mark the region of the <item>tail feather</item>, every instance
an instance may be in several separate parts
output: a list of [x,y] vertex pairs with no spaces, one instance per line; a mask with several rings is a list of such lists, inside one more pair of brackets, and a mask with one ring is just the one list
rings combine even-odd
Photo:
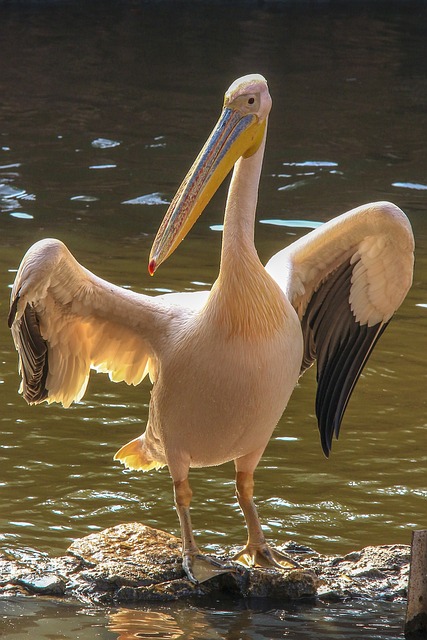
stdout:
[[114,460],[117,460],[124,464],[126,469],[148,471],[154,469],[158,469],[165,466],[165,463],[154,460],[148,456],[143,447],[143,441],[141,436],[129,442],[122,447],[120,449],[114,456]]

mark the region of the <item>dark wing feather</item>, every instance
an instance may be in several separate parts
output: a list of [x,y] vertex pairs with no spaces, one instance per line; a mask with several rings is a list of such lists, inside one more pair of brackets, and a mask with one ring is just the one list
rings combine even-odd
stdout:
[[[25,399],[29,404],[37,404],[43,402],[47,397],[48,393],[45,386],[48,372],[48,350],[46,341],[41,336],[37,315],[33,307],[28,303],[22,315],[13,327],[13,331],[15,342],[18,348],[19,358],[19,369],[22,375],[22,392]],[[19,294],[13,302],[9,319],[9,324],[12,325],[16,312]]]
[[354,265],[348,260],[325,280],[311,298],[302,319],[304,343],[303,371],[317,359],[317,377],[318,385],[316,397],[316,412],[323,451],[328,456],[331,449],[333,436],[338,437],[343,416],[352,392],[375,344],[385,327],[386,323],[380,323],[373,326],[362,325],[356,320],[349,303],[351,277]]

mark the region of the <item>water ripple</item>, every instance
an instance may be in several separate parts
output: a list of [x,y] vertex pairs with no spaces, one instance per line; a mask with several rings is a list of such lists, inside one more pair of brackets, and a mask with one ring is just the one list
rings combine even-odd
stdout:
[[169,204],[169,201],[165,200],[161,193],[157,192],[152,193],[136,197],[135,198],[123,201],[122,204],[139,205],[146,205],[150,206],[157,205],[165,205]]
[[103,138],[97,138],[90,143],[93,147],[101,149],[112,148],[119,146],[121,144],[119,141]]

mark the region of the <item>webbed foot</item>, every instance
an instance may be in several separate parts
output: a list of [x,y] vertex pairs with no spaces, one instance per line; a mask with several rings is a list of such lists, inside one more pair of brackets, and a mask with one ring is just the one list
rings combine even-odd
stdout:
[[197,552],[186,552],[183,557],[183,568],[189,580],[195,584],[199,584],[222,574],[229,573],[237,573],[239,568],[232,564],[224,564],[210,557]]
[[232,558],[233,560],[247,567],[256,567],[254,566],[269,568],[291,569],[301,567],[298,563],[289,556],[271,547],[267,543],[257,544],[249,544]]

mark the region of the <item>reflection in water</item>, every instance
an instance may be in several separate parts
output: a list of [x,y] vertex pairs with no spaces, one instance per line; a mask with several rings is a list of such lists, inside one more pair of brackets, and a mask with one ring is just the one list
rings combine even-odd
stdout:
[[[425,3],[330,6],[257,8],[237,3],[222,9],[178,3],[166,7],[141,3],[76,2],[60,5],[0,3],[0,75],[2,83],[0,153],[0,544],[9,549],[33,548],[61,555],[73,538],[122,522],[138,520],[178,534],[172,503],[168,472],[141,476],[122,472],[110,459],[119,446],[143,430],[149,398],[149,386],[130,388],[93,376],[85,401],[66,411],[57,406],[28,408],[17,394],[16,356],[6,325],[9,287],[23,253],[35,240],[52,235],[66,242],[84,264],[104,278],[138,291],[199,290],[212,284],[217,272],[220,235],[209,229],[222,221],[223,201],[217,199],[186,241],[186,247],[154,282],[146,276],[146,256],[164,210],[221,105],[215,102],[229,80],[254,70],[268,77],[274,99],[259,202],[259,220],[323,221],[361,202],[391,198],[408,214],[415,232],[417,249],[414,287],[380,343],[349,406],[340,441],[328,462],[321,456],[313,413],[314,372],[304,376],[257,472],[257,500],[268,538],[279,543],[289,537],[328,553],[343,553],[367,544],[409,542],[411,528],[425,528],[426,411],[427,261],[426,190],[410,185],[426,185],[427,65],[425,50],[427,14]],[[198,469],[193,476],[198,507],[193,519],[202,542],[241,545],[242,524],[233,492],[233,470],[226,465],[208,473]],[[38,640],[67,628],[68,637],[115,637],[112,632],[96,629],[97,617],[68,621],[63,607],[59,622],[45,607],[32,614]],[[330,616],[327,638],[396,637],[400,631],[389,610],[371,612],[377,628],[365,633],[362,625],[352,637],[351,609],[344,632],[336,608],[315,611],[319,622]],[[306,230],[258,223],[255,235],[263,261]],[[278,638],[291,628],[292,637],[304,637],[307,611],[290,628],[289,614],[276,619]],[[213,632],[224,633],[234,615],[208,615]],[[248,637],[263,637],[258,629],[268,618],[258,612]],[[298,180],[307,181],[297,189],[280,189]],[[307,162],[334,163],[338,166],[303,166]],[[107,169],[91,170],[89,166],[116,165]],[[28,618],[20,621],[23,639]],[[124,203],[148,196],[149,202]],[[121,142],[114,146],[93,141]]]
[[205,613],[192,608],[185,608],[170,612],[166,610],[153,611],[147,610],[122,609],[116,613],[111,614],[108,628],[118,634],[118,640],[133,640],[139,638],[149,639],[174,640],[186,638],[193,640],[200,638],[212,640],[222,637],[213,630],[209,623]]
[[98,638],[116,640],[268,640],[287,638],[294,640],[382,640],[394,640],[401,637],[404,608],[402,604],[384,603],[359,603],[310,606],[306,605],[284,607],[282,603],[275,602],[266,607],[255,603],[229,602],[217,606],[207,602],[205,607],[172,603],[168,605],[143,605],[133,609],[125,608],[110,612],[100,609],[83,608],[74,604],[32,599],[0,600],[0,636],[8,640],[51,640],[56,637],[71,640],[94,640]]
[[[108,629],[116,633],[118,640],[131,640],[136,638],[174,640],[185,637],[194,638],[194,635],[188,635],[178,624],[174,616],[166,612],[156,611],[139,611],[123,609],[111,615]],[[194,622],[194,618],[191,614],[191,621]],[[187,621],[190,622],[190,616],[187,616]]]
[[275,638],[298,638],[302,640],[341,640],[370,640],[387,639],[394,640],[400,636],[402,626],[403,606],[384,603],[380,604],[376,603],[367,604],[357,603],[310,607],[306,606],[291,606],[285,609],[275,603],[268,609],[248,608],[237,602],[229,609],[197,608],[191,605],[185,607],[173,605],[167,608],[162,606],[156,612],[143,606],[143,609],[122,609],[109,615],[108,629],[118,635],[116,640],[170,640],[174,639],[199,640],[216,640],[221,638],[225,640],[271,640]]

